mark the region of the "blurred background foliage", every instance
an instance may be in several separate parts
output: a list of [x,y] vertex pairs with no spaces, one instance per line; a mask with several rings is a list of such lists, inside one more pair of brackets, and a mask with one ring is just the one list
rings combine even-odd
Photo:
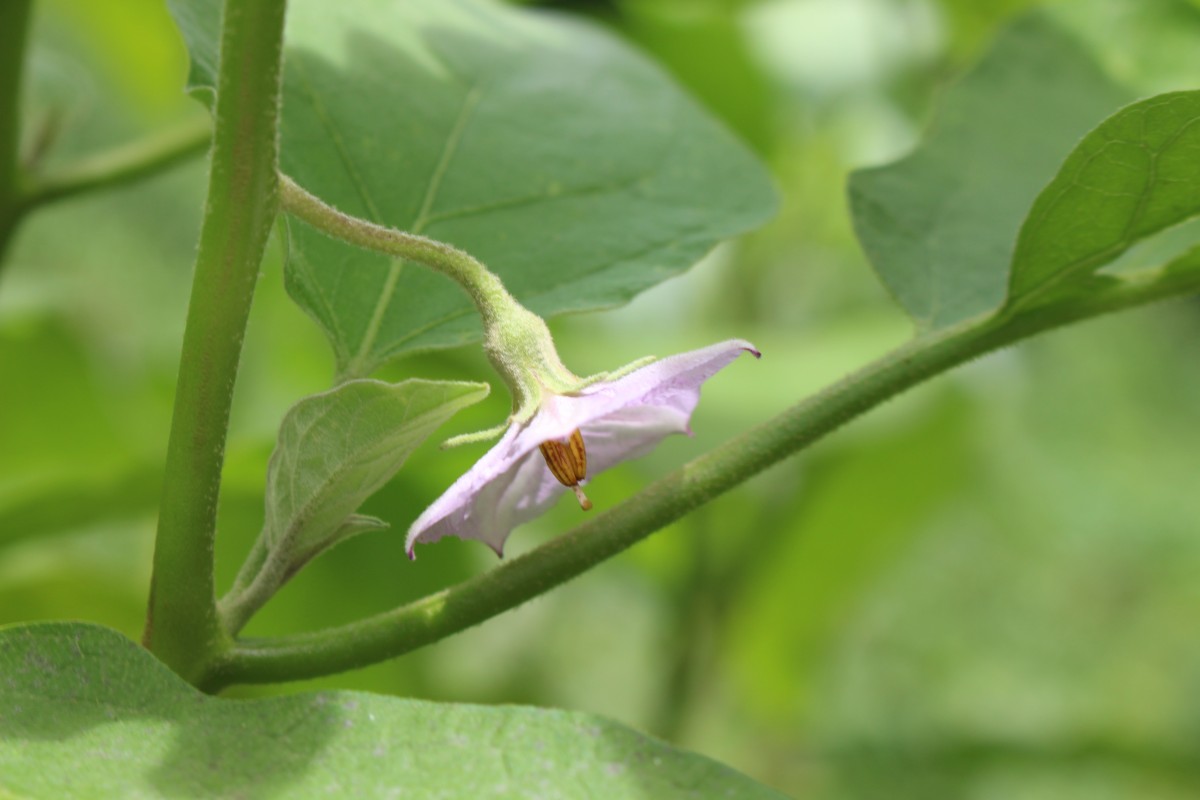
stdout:
[[[480,627],[400,660],[304,685],[337,686],[455,701],[552,705],[599,712],[725,761],[787,793],[806,798],[1185,798],[1200,794],[1200,491],[1200,369],[1196,357],[1200,303],[1183,301],[1104,319],[999,353],[919,388],[562,589]],[[785,201],[775,222],[615,312],[555,320],[561,353],[583,375],[653,352],[661,355],[740,335],[756,342],[764,360],[736,364],[706,387],[692,439],[681,438],[595,482],[589,492],[601,508],[904,340],[911,331],[853,242],[843,193],[847,170],[899,157],[913,144],[942,85],[972,62],[1000,26],[1033,4],[1030,0],[617,0],[536,3],[594,17],[656,58],[770,164]],[[59,618],[90,619],[138,637],[145,606],[157,495],[193,251],[203,199],[204,165],[199,160],[139,185],[73,200],[36,213],[18,234],[0,281],[0,622]],[[160,1],[38,0],[26,107],[31,129],[58,124],[64,132],[50,158],[66,159],[204,111],[181,94],[186,56]],[[481,546],[446,540],[406,561],[401,536],[414,516],[479,454],[479,448],[442,453],[430,442],[364,510],[392,522],[393,531],[355,539],[312,565],[249,625],[250,635],[310,629],[385,609],[490,567],[495,557]],[[333,358],[317,329],[283,294],[280,248],[272,246],[255,301],[235,403],[217,551],[219,586],[227,586],[262,522],[263,474],[279,420],[292,401],[330,385]],[[1183,0],[1062,0],[1048,9],[1119,80],[1142,94],[1194,85],[1200,64],[1200,3]],[[479,351],[472,348],[407,359],[383,375],[494,380]],[[510,540],[517,553],[567,528],[580,513],[566,503]],[[447,426],[445,435],[488,426],[507,412],[507,397],[500,391]],[[239,688],[239,695],[296,691],[294,686]]]

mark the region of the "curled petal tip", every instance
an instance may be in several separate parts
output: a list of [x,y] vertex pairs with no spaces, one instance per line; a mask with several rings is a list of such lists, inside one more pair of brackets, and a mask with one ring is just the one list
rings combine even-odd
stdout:
[[410,561],[416,561],[415,552],[412,548],[407,551],[407,556]]

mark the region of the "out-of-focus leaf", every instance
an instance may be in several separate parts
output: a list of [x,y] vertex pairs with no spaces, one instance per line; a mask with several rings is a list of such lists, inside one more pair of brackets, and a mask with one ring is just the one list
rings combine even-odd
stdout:
[[103,80],[109,84],[109,90],[125,96],[145,119],[162,122],[180,112],[189,114],[197,110],[179,95],[178,86],[186,68],[172,40],[172,20],[161,0],[130,0],[114,5],[68,0],[56,0],[34,20],[40,40],[51,36],[63,47],[62,54],[88,61],[79,65],[80,72],[95,80]]
[[92,476],[126,468],[128,457],[123,451],[121,434],[106,406],[85,348],[65,325],[35,319],[20,325],[9,323],[0,327],[0,468],[0,489],[56,479],[65,471]]
[[[829,797],[967,797],[1002,783],[1001,796],[1086,800],[1099,794],[1119,800],[1200,797],[1200,765],[1191,746],[1195,717],[1181,712],[1200,667],[1200,638],[1185,634],[1200,610],[1194,577],[1200,566],[1200,495],[1194,491],[1195,455],[1200,449],[1200,430],[1193,423],[1200,400],[1200,372],[1190,367],[1190,347],[1200,330],[1195,314],[1186,305],[1133,315],[1118,315],[1031,344],[976,400],[982,402],[971,436],[979,457],[945,513],[930,521],[916,553],[895,563],[868,591],[844,624],[811,693],[819,719],[812,748],[841,758],[839,784]],[[920,785],[936,775],[960,786]]]
[[770,152],[773,138],[772,90],[763,69],[748,45],[742,10],[739,3],[666,0],[620,0],[620,14],[624,30],[658,59],[694,94],[760,153]]
[[261,798],[329,795],[366,798],[397,796],[473,800],[531,795],[552,798],[781,798],[779,794],[715,762],[647,738],[613,722],[586,714],[528,708],[446,705],[351,692],[304,694],[257,700],[229,700],[205,696],[183,682],[134,643],[106,628],[66,623],[9,627],[0,634],[0,792],[22,798],[251,796]]
[[744,579],[749,589],[735,608],[730,629],[736,638],[729,650],[740,676],[744,694],[762,714],[784,720],[807,715],[814,683],[844,621],[852,617],[857,601],[872,588],[878,575],[907,553],[930,519],[961,490],[970,461],[965,434],[971,420],[971,408],[959,394],[944,397],[906,429],[861,447],[827,456],[814,464],[794,506],[777,521],[784,527]]
[[0,627],[8,623],[71,619],[111,626],[130,636],[140,636],[145,611],[150,552],[147,546],[153,539],[154,517],[149,515],[123,520],[97,519],[92,525],[57,532],[53,538],[6,543],[0,550]]
[[[541,315],[615,305],[690,266],[720,240],[757,226],[774,211],[775,197],[766,174],[750,152],[651,64],[601,30],[579,21],[477,0],[425,0],[386,4],[361,0],[329,3],[308,1],[289,7],[282,128],[282,168],[302,185],[347,213],[454,243],[494,268],[517,298]],[[478,335],[478,323],[464,292],[442,277],[332,240],[301,222],[292,223],[288,290],[328,334],[344,377],[362,376],[400,353],[463,343]],[[211,88],[216,57],[215,0],[172,0],[171,4],[192,54],[192,85]]]
[[1089,0],[1085,3],[1072,2],[1047,4],[1047,12],[1083,41],[1112,75],[1124,84],[1136,87],[1145,96],[1194,87],[1200,70],[1200,50],[1194,45],[1200,34],[1200,6],[1193,0]]
[[161,470],[156,467],[143,466],[106,480],[88,479],[67,480],[38,489],[27,488],[6,501],[0,499],[0,547],[27,539],[70,532],[111,522],[155,513],[161,486]]
[[398,471],[408,457],[432,432],[462,408],[485,398],[489,389],[486,384],[415,380],[392,384],[371,380],[350,381],[330,391],[302,399],[286,414],[281,426],[279,439],[268,468],[264,535],[271,548],[286,548],[303,560],[353,534],[384,525],[380,521],[353,515],[360,505]]
[[1129,98],[1109,81],[1082,48],[1040,15],[1025,18],[1001,35],[980,64],[948,92],[923,142],[913,154],[893,164],[852,174],[849,196],[858,237],[881,278],[922,331],[941,327],[999,307],[1004,301],[1017,233],[1034,199],[1077,140]]
[[947,46],[953,55],[961,57],[975,54],[980,46],[988,40],[1005,21],[1034,5],[1038,0],[937,0],[948,29]]
[[1200,91],[1163,94],[1131,105],[1110,117],[1084,138],[1067,159],[1056,177],[1038,196],[1021,231],[1012,265],[1010,302],[1018,303],[1055,285],[1086,278],[1129,248],[1133,243],[1200,213]]

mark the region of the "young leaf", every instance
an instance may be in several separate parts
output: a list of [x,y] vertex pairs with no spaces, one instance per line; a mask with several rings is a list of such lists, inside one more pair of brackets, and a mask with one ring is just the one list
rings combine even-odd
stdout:
[[924,140],[913,154],[888,166],[853,173],[849,189],[855,228],[863,247],[885,284],[921,330],[936,329],[996,308],[1005,301],[1010,266],[1018,231],[1039,190],[1049,181],[1068,151],[1086,132],[1129,99],[1099,69],[1080,46],[1040,15],[1028,16],[1001,35],[979,65],[947,93]]
[[77,622],[8,627],[0,635],[0,795],[25,798],[312,797],[481,799],[532,796],[561,798],[654,798],[660,800],[706,797],[752,800],[780,800],[779,794],[712,760],[671,747],[601,717],[582,713],[519,707],[448,705],[354,692],[308,693],[250,700],[229,700],[204,695],[182,681],[140,647],[111,630]]
[[271,549],[284,549],[302,562],[348,536],[385,525],[376,519],[354,515],[359,506],[398,471],[406,459],[434,430],[461,409],[486,397],[489,386],[483,384],[413,380],[392,384],[371,380],[350,381],[332,390],[302,399],[288,411],[281,425],[278,442],[268,467],[264,536]]
[[[282,168],[305,188],[350,214],[452,243],[470,252],[499,274],[518,300],[542,315],[614,305],[687,268],[721,240],[757,226],[774,212],[775,194],[761,165],[736,139],[652,65],[614,37],[584,22],[480,0],[411,0],[403,3],[299,1],[289,8],[282,130]],[[343,377],[364,377],[384,360],[415,350],[459,344],[478,336],[478,323],[463,291],[441,276],[333,240],[293,220],[287,280],[290,293],[329,335]],[[211,87],[216,44],[212,32],[219,9],[217,0],[170,0],[192,55],[192,86]]]
[[1012,268],[1010,303],[1019,303],[1053,286],[1089,277],[1139,240],[1200,213],[1200,91],[1167,93],[1134,104],[1112,115],[1082,140],[1035,202],[1020,233]]

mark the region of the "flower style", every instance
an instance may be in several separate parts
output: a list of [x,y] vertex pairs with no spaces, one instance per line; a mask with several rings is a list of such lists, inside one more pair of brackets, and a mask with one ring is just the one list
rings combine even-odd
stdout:
[[665,435],[690,432],[689,419],[699,399],[701,385],[743,352],[761,355],[748,341],[731,340],[650,363],[635,362],[631,370],[571,381],[555,355],[549,362],[562,380],[549,387],[546,374],[535,371],[533,380],[521,381],[526,391],[513,393],[517,408],[501,440],[412,523],[405,543],[410,559],[416,544],[436,541],[445,536],[482,540],[500,556],[511,530],[545,512],[567,488],[574,491],[584,511],[592,507],[580,487],[586,478],[626,460],[646,455]]

